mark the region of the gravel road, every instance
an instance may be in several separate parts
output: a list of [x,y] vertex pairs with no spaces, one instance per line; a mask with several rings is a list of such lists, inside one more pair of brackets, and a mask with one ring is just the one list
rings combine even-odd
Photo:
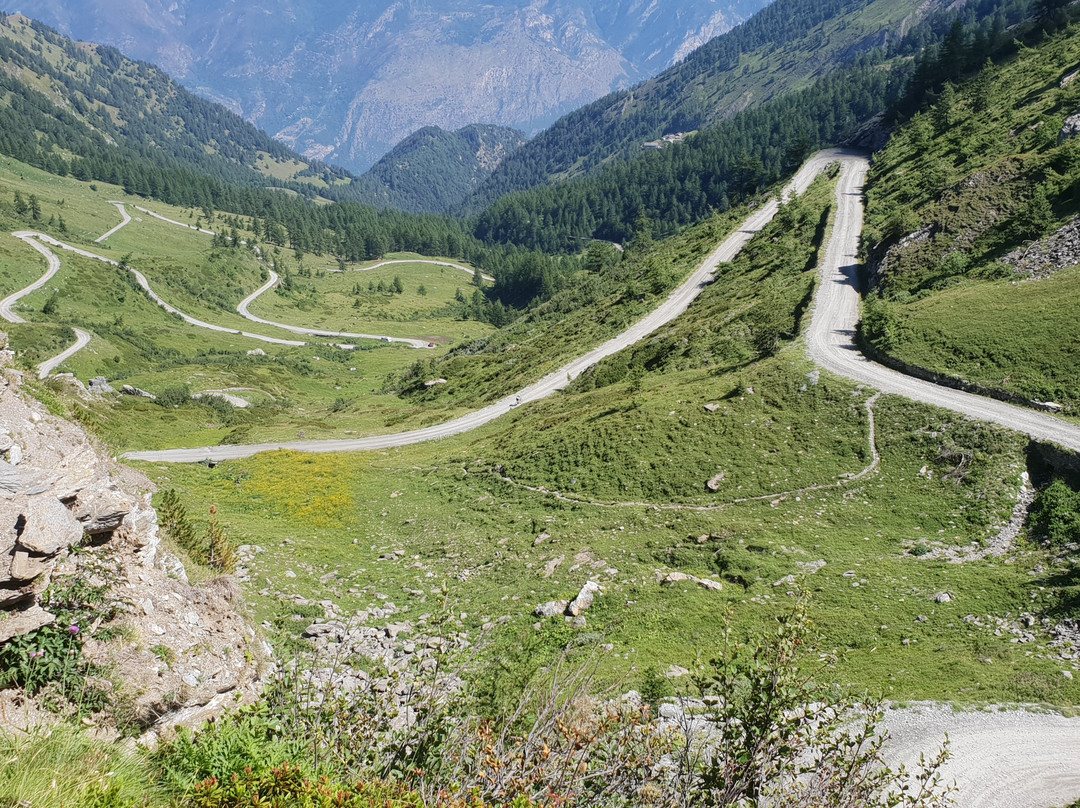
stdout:
[[415,348],[428,348],[429,342],[425,340],[385,336],[381,335],[344,332],[309,328],[291,325],[264,319],[250,313],[248,307],[259,297],[278,283],[280,277],[272,270],[268,270],[268,280],[259,288],[242,300],[237,307],[237,312],[247,319],[257,323],[271,326],[298,334],[325,337],[380,340],[384,342],[403,343]]
[[46,258],[48,265],[47,270],[43,276],[31,284],[0,301],[0,317],[10,323],[26,323],[25,319],[13,312],[14,304],[19,300],[44,286],[59,270],[61,265],[58,257],[42,244],[33,239],[37,234],[31,231],[18,231],[11,235],[21,240],[40,253]]
[[[185,462],[218,461],[248,457],[263,451],[282,449],[320,453],[383,449],[439,439],[475,429],[511,411],[517,404],[540,400],[564,388],[587,368],[637,342],[680,315],[712,280],[719,264],[733,259],[747,242],[772,219],[778,208],[777,200],[771,200],[755,212],[732,234],[656,309],[625,331],[598,347],[547,375],[538,381],[488,406],[442,424],[406,432],[352,439],[332,439],[125,453],[126,459],[160,462]],[[844,154],[830,149],[814,156],[801,169],[785,190],[785,194],[801,194],[823,168]]]
[[955,711],[950,705],[928,704],[889,712],[884,723],[890,735],[886,754],[892,763],[916,767],[921,753],[932,753],[947,733],[950,741],[951,758],[942,769],[943,781],[956,784],[956,803],[959,808],[1054,808],[1070,804],[1080,796],[1080,718],[1068,718],[1058,714],[1017,709],[984,711]]
[[915,379],[867,360],[854,344],[855,329],[859,319],[858,260],[857,256],[863,220],[863,188],[868,164],[865,158],[853,155],[844,158],[845,170],[837,187],[837,211],[833,232],[822,267],[822,276],[806,338],[809,356],[818,364],[832,372],[880,390],[958,412],[973,418],[993,422],[1041,440],[1050,441],[1074,451],[1080,451],[1080,427],[1036,411]]
[[39,379],[44,379],[48,377],[55,368],[88,345],[91,339],[91,334],[81,329],[72,327],[75,333],[77,338],[75,343],[56,356],[41,363],[37,366]]

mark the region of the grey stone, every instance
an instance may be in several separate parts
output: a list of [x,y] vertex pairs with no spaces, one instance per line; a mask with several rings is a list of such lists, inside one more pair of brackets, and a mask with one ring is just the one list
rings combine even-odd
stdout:
[[936,603],[943,604],[949,603],[953,600],[950,594],[946,592],[942,592],[935,595],[933,599]]
[[75,517],[82,525],[85,533],[94,536],[112,532],[119,528],[135,505],[127,497],[115,491],[95,489],[80,493],[73,511]]
[[157,396],[141,389],[126,384],[122,386],[121,392],[126,395],[128,395],[145,398],[152,400],[156,400]]
[[564,613],[569,605],[568,601],[563,600],[559,601],[553,601],[537,606],[533,611],[534,616],[543,618],[556,616]]
[[4,643],[15,637],[23,635],[55,622],[55,616],[38,605],[34,605],[26,610],[0,616],[0,643]]
[[1076,113],[1066,118],[1063,125],[1059,131],[1057,143],[1059,146],[1067,140],[1080,134],[1080,113]]
[[576,597],[566,608],[566,613],[575,618],[590,608],[596,595],[602,591],[602,587],[597,583],[593,581],[587,581],[583,586]]
[[31,497],[27,500],[25,512],[25,526],[17,541],[18,545],[34,553],[51,556],[81,540],[83,533],[82,527],[64,505],[50,495],[44,494]]
[[103,395],[115,393],[116,391],[108,382],[105,376],[98,376],[91,379],[88,385],[88,389],[91,394],[99,395]]
[[661,581],[661,585],[670,586],[680,582],[697,580],[693,576],[680,572],[669,572]]

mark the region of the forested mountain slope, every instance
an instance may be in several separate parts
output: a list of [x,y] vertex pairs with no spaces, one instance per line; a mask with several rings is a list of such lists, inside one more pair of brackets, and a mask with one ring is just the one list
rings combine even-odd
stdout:
[[838,69],[848,69],[868,58],[874,62],[909,57],[945,34],[951,21],[959,15],[967,24],[993,17],[1000,29],[1024,17],[1028,3],[981,0],[957,8],[940,0],[923,3],[906,0],[778,0],[735,29],[717,37],[688,56],[685,61],[633,89],[614,93],[562,118],[503,163],[468,204],[467,209],[477,211],[508,192],[541,186],[551,181],[596,170],[612,159],[628,159],[639,153],[645,144],[663,135],[700,130],[789,93],[806,88]]
[[478,122],[534,131],[584,103],[658,73],[707,40],[754,14],[765,0],[668,0],[662,3],[634,0],[492,0],[479,4],[462,0],[373,0],[361,4],[352,0],[271,0],[227,3],[199,0],[21,0],[20,9],[74,37],[109,43],[135,57],[159,64],[190,88],[226,105],[312,159],[331,161],[359,172],[365,170],[404,137],[427,125],[451,129]]
[[354,183],[357,198],[374,205],[415,212],[443,213],[459,206],[502,161],[525,143],[525,133],[509,128],[474,124],[452,132],[433,127],[424,127],[403,140]]
[[1080,128],[1080,36],[1075,25],[1042,40],[1041,26],[1023,42],[1010,44],[990,63],[981,44],[957,36],[920,70],[932,102],[901,128],[876,158],[870,180],[866,235],[873,287],[864,322],[865,337],[880,350],[906,362],[1027,400],[1052,401],[1072,412],[1080,403],[1080,333],[1075,312],[1080,301],[1080,140],[1076,136]]
[[[73,154],[122,166],[130,174],[136,161],[163,168],[192,170],[202,175],[244,185],[265,185],[295,179],[324,185],[344,179],[344,172],[323,166],[309,166],[286,147],[223,108],[189,93],[153,65],[129,60],[113,48],[71,41],[40,23],[19,15],[1,14],[0,23],[0,89],[5,99],[0,151],[59,173],[70,170],[87,179],[94,173],[84,161],[69,159]],[[166,193],[166,188],[137,186],[137,192]]]

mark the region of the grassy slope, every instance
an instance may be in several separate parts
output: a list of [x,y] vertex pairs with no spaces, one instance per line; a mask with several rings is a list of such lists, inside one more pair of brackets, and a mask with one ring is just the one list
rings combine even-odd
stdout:
[[[964,85],[947,111],[943,102],[903,127],[875,160],[869,191],[867,242],[871,246],[921,229],[930,235],[893,248],[885,262],[880,289],[890,302],[886,308],[893,322],[890,352],[907,361],[1042,400],[1055,400],[1074,407],[1080,400],[1080,367],[1075,347],[1079,335],[1075,314],[1080,301],[1080,271],[1063,270],[1044,280],[1029,281],[999,263],[1009,251],[1057,228],[1077,212],[1076,181],[1080,176],[1080,144],[1074,139],[1057,144],[1062,120],[1080,107],[1080,82],[1063,83],[1080,59],[1080,42],[1074,28],[1036,48],[1024,49],[1010,61]],[[1037,189],[1045,192],[1050,204],[1043,217],[1033,216],[1031,201]]]
[[[1051,573],[1029,574],[1047,559],[1039,549],[1021,549],[1012,559],[958,565],[920,560],[906,551],[915,545],[952,546],[984,541],[1008,517],[1024,462],[1022,438],[891,397],[876,404],[880,470],[854,483],[837,479],[869,464],[864,392],[826,376],[813,383],[799,343],[784,338],[764,357],[749,334],[728,333],[744,356],[714,349],[671,358],[643,376],[633,370],[640,358],[616,357],[592,388],[530,405],[472,434],[437,443],[381,452],[323,456],[275,453],[217,466],[145,466],[161,485],[177,487],[196,513],[216,503],[236,542],[254,541],[267,549],[253,561],[250,601],[259,619],[297,612],[293,598],[332,599],[346,611],[391,599],[412,618],[421,613],[441,613],[474,629],[505,616],[510,622],[492,633],[493,650],[509,661],[519,659],[525,645],[551,650],[576,636],[585,644],[612,643],[603,669],[640,685],[645,671],[673,663],[690,666],[720,640],[726,616],[738,628],[756,626],[786,607],[799,584],[814,592],[814,618],[822,647],[843,654],[834,671],[836,681],[893,697],[1077,703],[1080,687],[1061,676],[1060,665],[1028,655],[1026,648],[962,620],[968,614],[1000,617],[1051,606],[1054,593],[1040,588]],[[809,271],[804,253],[793,260],[783,227],[775,227],[756,240],[748,261],[736,264],[670,330],[670,335],[734,330],[730,309],[744,288],[773,289],[773,306],[792,317]],[[535,604],[572,595],[590,577],[606,588],[577,634],[557,617],[532,628]],[[812,242],[829,192],[826,186],[808,200],[792,236]],[[720,593],[685,584],[663,588],[657,577],[675,569],[724,582]],[[663,508],[669,501],[715,505],[755,494],[769,498],[707,510]],[[967,473],[952,474],[956,450],[975,458]],[[726,472],[720,493],[706,494],[704,484],[718,469]],[[826,561],[819,572],[805,575],[799,562]],[[644,502],[613,507],[590,503],[622,499]],[[780,496],[780,491],[812,484],[823,488]],[[953,594],[947,605],[933,601],[942,590]],[[378,560],[393,549],[403,551],[397,560]],[[710,414],[702,404],[715,401],[723,406]],[[582,501],[558,499],[560,489]]]
[[[194,405],[172,410],[129,398],[92,401],[89,421],[118,448],[214,444],[224,441],[267,440],[384,430],[387,422],[417,416],[405,401],[386,395],[373,395],[388,374],[416,362],[417,352],[400,346],[359,340],[360,350],[348,353],[322,344],[293,349],[188,326],[164,313],[133,286],[129,275],[105,264],[61,251],[62,269],[46,287],[21,300],[17,310],[32,323],[26,326],[5,324],[21,362],[29,368],[74,341],[71,324],[88,329],[94,335],[90,345],[59,368],[85,380],[103,374],[116,386],[127,383],[153,391],[186,384],[195,392],[233,387],[257,388],[248,398],[265,406],[240,413]],[[135,210],[135,203],[182,223],[199,224],[202,213],[126,197],[118,187],[59,178],[7,158],[0,158],[0,233],[33,228],[118,261],[126,257],[167,301],[203,321],[294,340],[295,334],[245,320],[234,311],[237,302],[262,282],[260,263],[247,250],[213,249],[211,237],[159,221]],[[331,274],[337,263],[307,255],[303,262],[316,278],[296,278],[298,291],[286,299],[271,293],[273,316],[299,325],[333,326],[365,332],[423,336],[445,346],[490,334],[490,325],[460,320],[447,307],[459,283],[468,291],[468,274],[418,265],[398,265],[377,273],[387,281],[400,274],[407,291],[382,305],[364,292],[366,309],[355,310],[338,287],[369,278],[367,273]],[[41,256],[11,236],[0,236],[0,291],[4,296],[39,278],[46,268]],[[25,198],[37,195],[43,208],[40,222],[16,214],[12,207],[16,190]],[[134,221],[99,245],[94,239],[121,221],[112,200],[126,200]],[[58,314],[47,316],[40,311],[52,294],[58,294]],[[291,253],[276,257],[296,274],[297,262]],[[329,310],[316,316],[309,302],[313,296]],[[247,350],[264,349],[266,357],[248,357]],[[425,297],[416,292],[421,282],[429,289]],[[386,319],[388,315],[411,318],[402,322]],[[220,216],[211,226],[224,226]]]

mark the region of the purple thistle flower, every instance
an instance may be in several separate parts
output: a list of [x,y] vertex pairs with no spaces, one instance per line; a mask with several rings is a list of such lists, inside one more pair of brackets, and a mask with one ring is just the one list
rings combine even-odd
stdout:
[[79,626],[73,624],[68,627],[68,630],[71,634],[76,635],[80,632]]
[[38,650],[30,653],[29,655],[30,659],[43,657],[45,653],[44,650]]

